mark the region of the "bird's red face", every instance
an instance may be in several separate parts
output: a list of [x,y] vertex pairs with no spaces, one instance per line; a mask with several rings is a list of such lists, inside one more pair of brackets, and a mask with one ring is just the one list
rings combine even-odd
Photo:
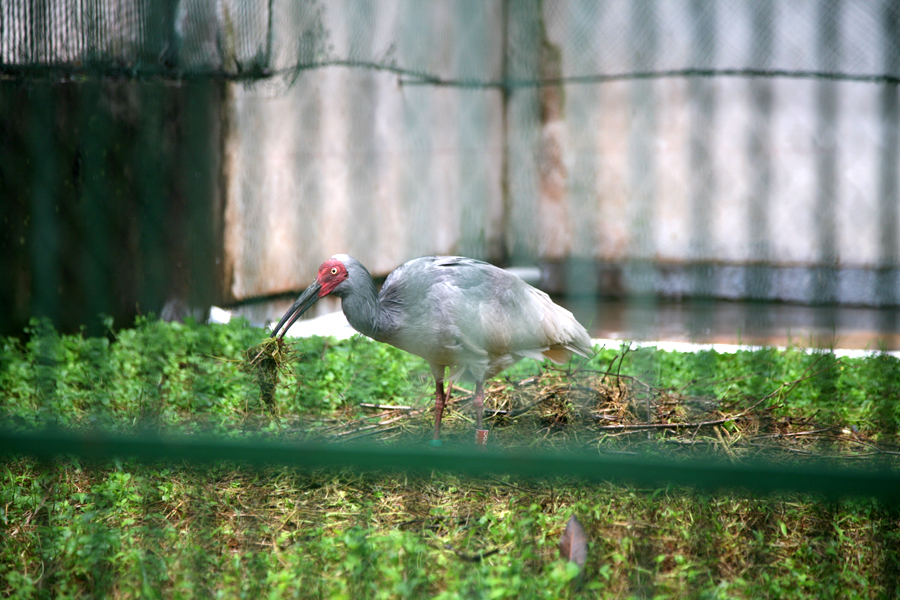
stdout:
[[323,297],[331,293],[337,285],[347,279],[348,273],[344,264],[339,260],[333,258],[324,262],[319,268],[317,276],[317,281],[321,288],[318,294],[319,297]]

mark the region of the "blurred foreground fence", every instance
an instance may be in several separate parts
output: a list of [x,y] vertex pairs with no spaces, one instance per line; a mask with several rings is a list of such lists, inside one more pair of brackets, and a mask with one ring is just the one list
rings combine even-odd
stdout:
[[116,459],[135,459],[144,463],[172,462],[202,465],[227,463],[250,468],[270,468],[287,467],[309,470],[328,468],[349,468],[363,472],[407,471],[416,473],[447,472],[477,476],[500,475],[548,479],[558,478],[595,483],[607,482],[657,486],[689,486],[706,491],[731,491],[755,493],[786,492],[812,493],[826,498],[871,497],[894,503],[900,501],[900,472],[890,468],[849,468],[836,461],[808,462],[802,465],[781,465],[768,461],[727,462],[719,459],[694,457],[684,460],[590,453],[556,452],[502,452],[454,448],[430,449],[410,446],[305,444],[246,439],[238,441],[199,436],[121,435],[102,433],[65,432],[60,430],[26,431],[0,430],[0,455],[8,459],[17,456],[33,457],[44,460],[67,457],[88,461],[110,461]]

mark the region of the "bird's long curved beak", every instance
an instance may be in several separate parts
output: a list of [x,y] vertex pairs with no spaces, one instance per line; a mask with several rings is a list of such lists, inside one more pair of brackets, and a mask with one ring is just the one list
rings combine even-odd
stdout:
[[321,285],[316,280],[305,290],[284,315],[273,330],[271,338],[273,338],[279,335],[279,330],[282,338],[296,320],[319,299],[319,293],[321,289]]

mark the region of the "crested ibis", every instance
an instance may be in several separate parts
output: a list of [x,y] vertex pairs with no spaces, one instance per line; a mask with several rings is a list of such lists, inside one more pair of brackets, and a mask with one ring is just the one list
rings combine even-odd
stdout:
[[[574,353],[587,357],[592,355],[591,338],[570,312],[554,303],[548,296],[507,271],[482,261],[457,256],[429,256],[410,260],[393,271],[378,292],[369,271],[356,259],[345,254],[337,254],[321,264],[315,280],[298,298],[273,329],[272,336],[284,335],[293,323],[320,298],[330,294],[341,298],[342,309],[350,325],[359,332],[375,340],[389,344],[423,358],[429,363],[435,382],[435,416],[434,443],[439,444],[442,413],[454,380],[464,374],[475,381],[476,441],[483,446],[487,432],[482,429],[484,393],[483,382],[524,358],[547,359],[561,365]],[[443,388],[446,380],[448,384],[446,396]],[[451,373],[445,381],[447,367]]]

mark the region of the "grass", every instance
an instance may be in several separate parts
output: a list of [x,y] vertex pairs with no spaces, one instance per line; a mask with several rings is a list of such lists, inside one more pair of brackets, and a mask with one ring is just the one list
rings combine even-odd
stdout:
[[[348,470],[239,469],[226,464],[204,469],[181,462],[145,465],[131,461],[97,464],[62,458],[50,461],[14,457],[0,465],[0,593],[9,597],[538,598],[894,598],[900,596],[900,509],[867,498],[827,501],[806,495],[709,494],[690,489],[584,484],[561,475],[540,480],[391,473],[362,475]],[[59,335],[45,324],[34,322],[27,342],[5,339],[0,350],[0,419],[5,427],[28,428],[50,423],[73,429],[99,428],[125,433],[152,429],[240,437],[250,433],[282,439],[424,444],[431,431],[432,386],[427,364],[402,352],[358,337],[338,344],[319,338],[292,343],[269,393],[247,352],[265,340],[265,332],[240,322],[228,325],[168,324],[144,318],[133,327],[98,338]],[[684,457],[711,452],[730,460],[759,456],[788,463],[827,456],[841,463],[896,466],[900,364],[888,354],[855,360],[800,349],[688,354],[621,348],[602,350],[593,360],[553,370],[525,361],[487,387],[490,442],[500,448],[561,449],[572,447]],[[584,573],[560,558],[557,544],[572,513],[583,522],[590,544]],[[471,444],[473,429],[468,390],[463,387],[445,418],[445,444]]]

